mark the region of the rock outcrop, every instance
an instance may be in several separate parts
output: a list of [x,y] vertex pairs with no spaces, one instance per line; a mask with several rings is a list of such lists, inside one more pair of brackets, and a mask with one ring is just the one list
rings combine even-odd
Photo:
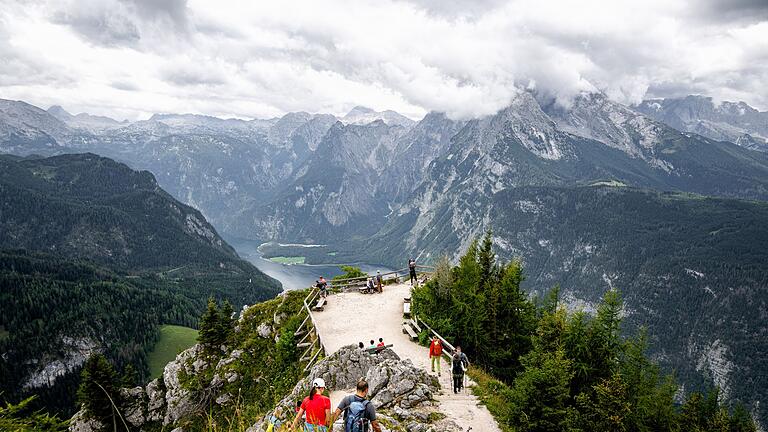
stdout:
[[291,393],[280,402],[274,411],[249,428],[248,432],[265,431],[271,416],[282,422],[291,422],[296,401],[303,399],[308,393],[312,381],[316,378],[323,378],[329,389],[353,391],[360,378],[365,378],[369,384],[369,398],[377,410],[377,415],[384,430],[423,431],[444,431],[461,430],[452,422],[442,419],[442,415],[438,413],[433,395],[439,391],[439,382],[423,370],[415,367],[410,360],[401,360],[392,350],[386,350],[378,354],[370,354],[351,345],[341,349],[331,356],[321,361],[312,368],[307,377],[298,382]]

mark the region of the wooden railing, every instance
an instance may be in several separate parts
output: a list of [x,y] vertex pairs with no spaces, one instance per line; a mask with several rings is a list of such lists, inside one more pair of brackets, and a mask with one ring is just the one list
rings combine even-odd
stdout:
[[304,372],[309,370],[319,358],[321,353],[325,351],[322,341],[315,324],[310,305],[317,299],[320,291],[316,288],[311,288],[309,294],[304,298],[302,311],[306,312],[306,316],[294,334],[295,337],[303,336],[297,343],[297,348],[307,348],[300,356],[300,362],[307,362],[304,368]]
[[[368,278],[375,278],[377,274],[371,274],[373,275],[350,278],[330,280],[330,289],[339,289],[343,290],[350,287],[360,286],[366,282]],[[409,275],[409,269],[406,267],[404,268],[380,274],[385,282],[393,280],[400,283],[400,278],[406,279]],[[431,275],[434,271],[434,266],[417,265],[417,274],[422,274]]]
[[455,351],[455,347],[451,344],[422,320],[417,317],[413,317],[418,323],[426,328],[432,335],[437,337],[440,341],[442,345],[444,354],[446,354],[450,359]]

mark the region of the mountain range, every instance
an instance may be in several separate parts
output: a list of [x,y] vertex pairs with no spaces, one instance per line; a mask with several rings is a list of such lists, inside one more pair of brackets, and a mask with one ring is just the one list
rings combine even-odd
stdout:
[[768,151],[768,112],[761,112],[743,102],[734,103],[726,101],[717,104],[710,97],[692,95],[688,97],[646,100],[636,106],[636,110],[652,118],[665,123],[674,128],[699,134],[715,140],[729,141],[754,150]]
[[[697,97],[646,101],[634,108],[620,104],[601,94],[580,94],[567,107],[532,92],[520,91],[503,110],[482,118],[458,121],[433,111],[417,122],[390,111],[380,113],[359,106],[341,118],[325,114],[290,113],[278,119],[244,121],[193,115],[158,114],[147,120],[130,123],[112,122],[85,115],[72,116],[55,107],[46,112],[25,103],[6,101],[0,104],[0,151],[24,155],[93,152],[154,173],[160,186],[181,201],[197,209],[223,234],[251,239],[328,245],[313,251],[307,261],[364,260],[397,266],[409,255],[428,262],[443,254],[458,258],[473,239],[491,227],[501,259],[521,258],[527,270],[526,289],[540,293],[559,283],[570,307],[590,307],[609,286],[625,290],[630,327],[646,326],[657,350],[653,353],[668,370],[677,370],[689,390],[713,382],[727,390],[728,396],[749,402],[755,410],[768,396],[761,359],[768,349],[763,342],[766,327],[757,317],[765,317],[767,272],[757,263],[764,262],[766,214],[763,202],[768,200],[768,155],[761,143],[765,114],[740,103],[713,104],[709,99]],[[691,329],[669,329],[678,322],[691,323]]]

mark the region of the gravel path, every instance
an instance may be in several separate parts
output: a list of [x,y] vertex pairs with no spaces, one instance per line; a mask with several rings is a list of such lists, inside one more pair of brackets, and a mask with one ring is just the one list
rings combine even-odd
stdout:
[[[408,336],[402,333],[402,312],[403,298],[410,296],[410,284],[385,286],[382,294],[361,294],[354,292],[330,295],[323,312],[312,312],[323,344],[328,354],[332,354],[343,346],[360,342],[368,346],[371,339],[378,343],[378,338],[383,338],[385,343],[394,345],[392,349],[403,359],[409,359],[417,366],[429,371],[428,349],[409,340]],[[500,432],[499,427],[488,411],[468,389],[462,393],[454,395],[451,388],[449,365],[444,359],[442,366],[443,373],[440,379],[443,391],[437,396],[441,412],[465,429],[470,427],[477,432]],[[334,389],[331,395],[332,405],[334,409],[343,396],[350,393],[352,389]],[[470,382],[469,386],[475,385]]]

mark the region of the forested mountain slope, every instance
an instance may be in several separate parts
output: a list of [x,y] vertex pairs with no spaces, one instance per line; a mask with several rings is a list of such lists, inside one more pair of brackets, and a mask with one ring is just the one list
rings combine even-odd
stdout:
[[[574,308],[592,309],[606,290],[612,287],[621,290],[626,302],[627,324],[630,328],[647,327],[653,355],[667,371],[675,371],[688,391],[709,382],[721,387],[724,397],[739,398],[755,407],[768,401],[767,371],[763,359],[768,351],[768,330],[764,318],[768,312],[768,238],[768,203],[717,198],[686,194],[645,191],[625,187],[595,184],[581,187],[529,187],[511,188],[492,194],[480,208],[488,210],[481,221],[494,230],[494,241],[501,258],[521,258],[526,268],[524,287],[530,292],[544,292],[557,284],[561,286],[564,300]],[[455,227],[456,216],[448,208],[435,212],[433,229],[403,250],[402,244],[410,244],[411,235],[400,223],[356,249],[370,254],[366,259],[374,261],[394,257],[418,256],[421,261],[433,260],[442,253],[456,259],[466,238]],[[413,215],[405,214],[400,218],[412,224],[418,221]]]
[[6,397],[13,398],[28,393],[42,393],[42,402],[50,407],[71,410],[78,369],[89,352],[104,352],[122,368],[131,363],[141,376],[147,376],[146,353],[156,339],[156,325],[167,323],[195,326],[209,296],[227,299],[237,307],[274,296],[280,289],[279,284],[239,257],[219,236],[198,211],[176,201],[159,187],[150,173],[133,171],[124,165],[92,154],[23,159],[0,155],[0,285],[0,301],[4,311],[0,319],[0,389]]

